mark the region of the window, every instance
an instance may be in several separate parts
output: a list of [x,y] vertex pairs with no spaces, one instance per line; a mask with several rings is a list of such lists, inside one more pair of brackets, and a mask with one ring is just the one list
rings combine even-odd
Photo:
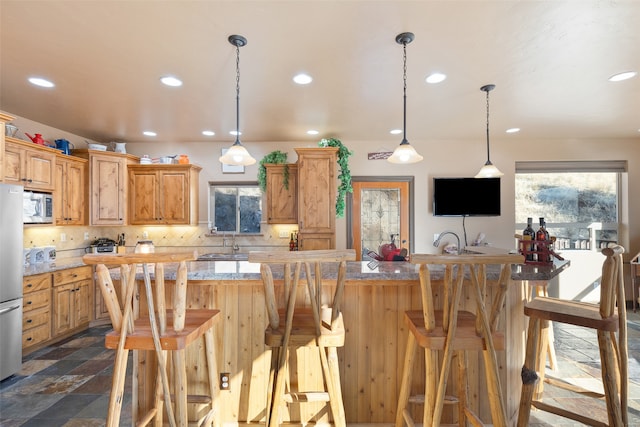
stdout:
[[240,184],[220,183],[209,183],[209,229],[215,229],[219,232],[252,233],[260,233],[260,225],[262,213],[262,193],[256,183],[244,183]]

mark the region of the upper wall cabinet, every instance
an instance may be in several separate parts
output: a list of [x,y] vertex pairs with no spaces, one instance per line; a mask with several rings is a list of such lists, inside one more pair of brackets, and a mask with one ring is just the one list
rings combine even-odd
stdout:
[[[297,164],[265,164],[266,174],[266,187],[267,223],[272,224],[297,224],[298,220],[297,203],[297,179],[298,169]],[[287,183],[285,186],[285,174]]]
[[5,173],[4,159],[5,145],[5,125],[15,117],[10,116],[5,113],[0,111],[0,182],[4,181]]
[[26,190],[33,190],[51,192],[54,190],[55,180],[55,174],[56,154],[58,150],[13,138],[5,137],[4,164],[4,182],[10,184],[16,184],[23,185]]
[[74,150],[74,155],[89,159],[89,165],[88,176],[90,200],[90,225],[127,225],[127,212],[126,208],[127,198],[127,165],[139,161],[137,157],[125,154],[83,149],[85,150]]
[[130,165],[128,169],[129,181],[129,198],[128,202],[129,223],[133,225],[166,224],[196,225],[198,221],[198,195],[200,167],[195,165]]
[[87,160],[73,156],[63,155],[58,155],[56,162],[56,176],[54,196],[54,200],[55,220],[57,225],[87,225],[86,202],[87,197],[86,184],[86,180]]

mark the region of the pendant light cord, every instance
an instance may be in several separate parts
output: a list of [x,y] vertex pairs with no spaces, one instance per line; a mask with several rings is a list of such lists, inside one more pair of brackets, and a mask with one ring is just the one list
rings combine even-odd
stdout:
[[406,94],[407,86],[407,52],[406,48],[408,43],[405,40],[403,43],[403,102],[403,139],[402,143],[407,143],[406,132],[406,120],[407,98]]
[[490,153],[489,132],[489,90],[487,90],[486,93],[486,129],[487,151],[487,163],[490,163]]
[[240,80],[239,56],[240,45],[236,43],[236,143],[239,143],[239,118],[240,88],[239,84]]

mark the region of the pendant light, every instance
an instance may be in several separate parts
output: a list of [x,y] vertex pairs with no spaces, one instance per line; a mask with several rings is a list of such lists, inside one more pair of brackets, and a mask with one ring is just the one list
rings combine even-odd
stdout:
[[238,165],[246,166],[251,165],[256,163],[256,159],[253,158],[239,140],[240,131],[239,126],[239,95],[240,91],[239,84],[240,77],[239,64],[239,48],[245,46],[247,43],[247,39],[240,35],[232,35],[227,39],[232,45],[236,46],[236,138],[235,142],[219,160],[223,164],[240,166]]
[[406,137],[406,81],[407,80],[406,73],[407,69],[406,60],[406,45],[414,40],[414,34],[410,32],[405,32],[396,36],[396,42],[403,45],[403,126],[403,138],[399,146],[395,149],[393,153],[387,160],[392,163],[406,164],[419,162],[423,159],[409,143]]
[[494,166],[490,160],[490,153],[489,130],[489,92],[495,88],[495,85],[491,84],[483,86],[479,89],[486,92],[486,132],[487,154],[487,160],[484,166],[483,166],[475,177],[476,178],[486,178],[499,177],[505,175],[495,166]]

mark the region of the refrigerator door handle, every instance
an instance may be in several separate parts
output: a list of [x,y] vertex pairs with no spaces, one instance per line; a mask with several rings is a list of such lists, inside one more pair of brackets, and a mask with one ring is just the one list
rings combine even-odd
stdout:
[[11,307],[9,307],[5,309],[0,310],[0,315],[2,315],[18,309],[20,308],[20,307],[19,303],[18,305]]

